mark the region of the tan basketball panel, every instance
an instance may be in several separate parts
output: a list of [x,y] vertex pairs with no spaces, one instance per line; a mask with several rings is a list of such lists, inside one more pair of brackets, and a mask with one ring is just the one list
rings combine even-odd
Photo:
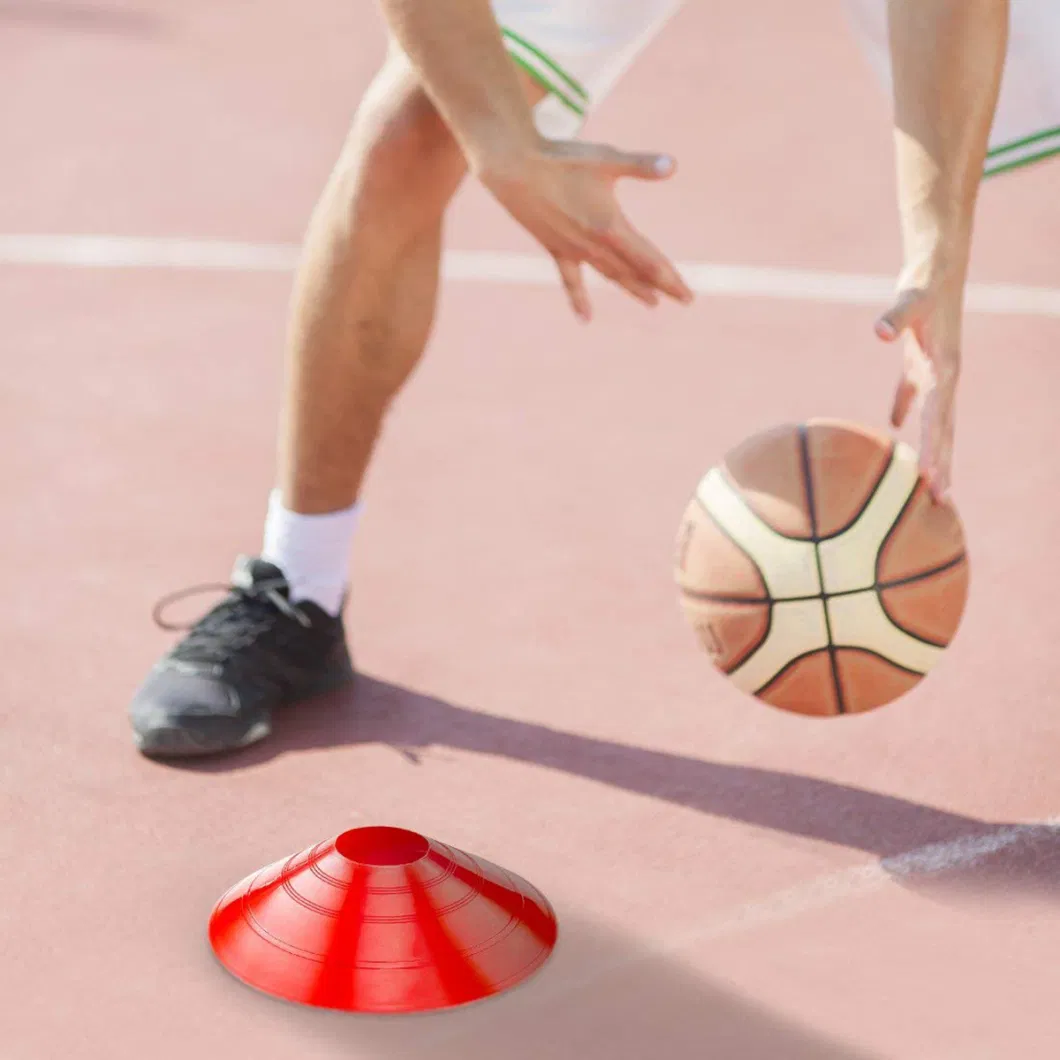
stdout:
[[770,705],[786,710],[807,715],[826,716],[839,713],[839,703],[835,687],[830,656],[828,650],[822,650],[794,661],[766,687],[759,692],[759,698]]
[[846,648],[837,648],[836,653],[836,666],[842,691],[844,707],[847,713],[859,713],[875,709],[891,702],[912,689],[922,678],[920,674],[911,673],[867,652]]
[[712,592],[728,597],[737,597],[762,600],[767,597],[766,585],[754,561],[722,531],[697,500],[693,500],[687,507],[678,533],[675,563],[675,579],[681,589],[696,592]]
[[727,673],[735,669],[764,642],[770,627],[770,608],[768,604],[749,604],[701,600],[682,593],[681,601],[684,612],[703,647],[719,669]]
[[837,534],[851,524],[864,506],[889,464],[893,448],[889,438],[864,429],[825,420],[814,420],[807,424],[806,436],[818,536],[825,537]]
[[737,488],[752,511],[773,529],[784,535],[806,539],[812,537],[812,526],[807,501],[800,436],[797,425],[785,425],[752,437],[728,453],[722,466],[727,477]]
[[957,564],[934,574],[881,591],[879,595],[885,612],[893,623],[912,635],[940,646],[947,646],[955,635],[959,626],[967,598],[969,585],[969,564],[963,557]]
[[932,500],[926,486],[920,482],[908,504],[902,513],[880,551],[877,567],[877,579],[882,584],[912,577],[944,566],[963,554],[965,550],[965,541],[962,527],[955,509],[949,504],[939,505]]

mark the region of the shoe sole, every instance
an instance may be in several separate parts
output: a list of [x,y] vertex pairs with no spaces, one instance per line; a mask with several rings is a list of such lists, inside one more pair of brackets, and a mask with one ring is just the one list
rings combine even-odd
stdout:
[[[223,755],[244,749],[268,737],[272,732],[272,722],[267,717],[256,722],[243,734],[235,740],[224,741],[206,739],[200,734],[186,728],[170,727],[158,728],[146,733],[134,732],[134,744],[139,752],[148,758],[193,758]],[[356,679],[356,674],[353,670],[328,678],[299,699],[289,704],[283,704],[280,709],[305,703],[319,697],[352,685]]]
[[134,733],[134,742],[137,749],[147,757],[160,758],[182,758],[201,757],[237,751],[258,742],[271,734],[273,725],[267,720],[262,720],[251,726],[242,737],[235,741],[207,741],[195,732],[182,728],[158,728],[145,734]]

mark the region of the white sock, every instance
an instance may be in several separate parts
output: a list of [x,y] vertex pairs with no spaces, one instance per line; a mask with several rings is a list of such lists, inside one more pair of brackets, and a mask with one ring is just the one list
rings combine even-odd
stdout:
[[359,511],[358,503],[344,510],[318,515],[306,515],[293,512],[283,506],[279,489],[270,494],[261,558],[279,568],[290,585],[292,602],[313,601],[331,615],[339,614],[348,584],[352,541]]

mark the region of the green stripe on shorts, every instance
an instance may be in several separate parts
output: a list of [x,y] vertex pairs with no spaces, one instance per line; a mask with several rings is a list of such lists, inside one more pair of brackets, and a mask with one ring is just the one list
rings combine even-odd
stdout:
[[578,81],[569,75],[554,61],[521,36],[505,28],[501,30],[511,58],[538,81],[565,106],[580,117],[584,117],[589,100],[588,94]]
[[1005,144],[992,149],[988,152],[984,175],[988,177],[1017,169],[1048,158],[1060,153],[1060,125]]

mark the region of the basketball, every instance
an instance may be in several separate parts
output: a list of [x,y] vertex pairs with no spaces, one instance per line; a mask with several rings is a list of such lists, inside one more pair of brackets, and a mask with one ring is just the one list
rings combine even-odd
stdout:
[[915,452],[905,444],[862,427],[841,421],[816,420],[758,433],[733,449],[701,479],[684,513],[678,533],[674,572],[684,613],[715,666],[739,688],[776,708],[807,715],[832,716],[865,712],[887,705],[911,689],[934,667],[958,630],[968,594],[969,568],[962,525],[953,505],[934,502],[920,474]]

